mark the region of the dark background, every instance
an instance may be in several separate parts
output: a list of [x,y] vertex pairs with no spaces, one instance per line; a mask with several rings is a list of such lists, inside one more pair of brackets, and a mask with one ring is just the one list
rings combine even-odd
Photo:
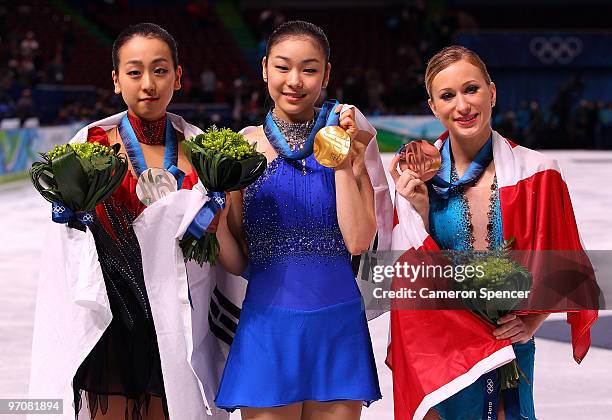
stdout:
[[355,104],[368,115],[429,115],[422,75],[428,58],[443,47],[457,42],[475,50],[484,60],[499,91],[493,127],[518,143],[537,148],[612,149],[612,33],[610,29],[611,3],[604,1],[448,1],[444,0],[382,1],[172,1],[127,1],[27,0],[0,4],[0,118],[38,118],[42,126],[99,119],[125,109],[120,97],[112,92],[111,42],[129,24],[147,21],[158,23],[172,33],[179,43],[179,59],[184,69],[183,87],[169,108],[202,128],[214,123],[236,129],[260,122],[269,105],[261,79],[260,63],[268,34],[284,20],[297,19],[309,20],[325,29],[331,44],[332,79],[325,95]]

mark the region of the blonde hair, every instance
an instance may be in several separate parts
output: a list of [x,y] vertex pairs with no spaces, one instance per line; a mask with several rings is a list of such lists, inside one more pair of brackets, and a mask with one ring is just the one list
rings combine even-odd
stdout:
[[458,45],[451,45],[453,46],[446,47],[437,53],[428,61],[425,73],[425,86],[429,97],[432,98],[431,89],[433,81],[437,74],[451,65],[459,61],[464,60],[477,67],[481,70],[486,82],[490,84],[492,80],[484,63],[476,53],[469,49]]

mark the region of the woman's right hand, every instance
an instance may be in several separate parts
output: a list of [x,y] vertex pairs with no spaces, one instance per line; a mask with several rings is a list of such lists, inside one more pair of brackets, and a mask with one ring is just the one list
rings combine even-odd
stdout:
[[227,215],[229,210],[230,202],[230,194],[226,192],[226,202],[225,207],[217,211],[213,219],[209,225],[206,230],[207,233],[216,233],[221,219],[223,219],[223,223],[227,223]]
[[[428,219],[429,209],[429,200],[427,187],[423,181],[419,179],[418,174],[410,170],[401,159],[399,155],[395,155],[391,162],[389,170],[395,183],[396,192],[410,202],[419,214],[425,223]],[[401,172],[397,170],[399,165],[401,168]]]

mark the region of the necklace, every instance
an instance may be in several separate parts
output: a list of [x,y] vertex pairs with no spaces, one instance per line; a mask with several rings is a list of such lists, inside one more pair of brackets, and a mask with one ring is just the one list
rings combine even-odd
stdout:
[[135,133],[138,142],[149,145],[163,145],[165,141],[164,135],[166,127],[166,116],[163,117],[155,121],[147,121],[132,115],[129,112],[127,115],[130,123]]
[[[302,149],[316,122],[318,115],[317,109],[311,120],[305,122],[295,123],[287,122],[282,119],[272,112],[272,118],[292,151]],[[305,159],[301,159],[302,169],[302,174],[306,175],[306,164]]]
[[[491,251],[495,241],[494,222],[495,212],[495,208],[499,195],[497,180],[496,174],[490,187],[491,191],[489,199],[489,204],[487,214],[487,231],[486,240],[488,245],[487,248]],[[466,189],[473,185],[473,183],[471,184],[450,187],[452,188],[456,188],[460,196],[462,204],[463,216],[467,223],[467,241],[469,248],[473,250],[475,241],[473,227],[472,215],[466,195],[465,196]],[[451,161],[451,182],[455,182],[459,180],[454,161]]]

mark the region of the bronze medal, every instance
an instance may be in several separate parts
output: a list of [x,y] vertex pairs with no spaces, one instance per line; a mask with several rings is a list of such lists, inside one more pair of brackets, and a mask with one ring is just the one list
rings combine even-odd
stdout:
[[441,157],[438,149],[432,144],[424,140],[415,140],[405,145],[403,149],[400,152],[407,165],[407,168],[418,174],[420,179],[425,182],[433,178],[440,168],[441,164]]

